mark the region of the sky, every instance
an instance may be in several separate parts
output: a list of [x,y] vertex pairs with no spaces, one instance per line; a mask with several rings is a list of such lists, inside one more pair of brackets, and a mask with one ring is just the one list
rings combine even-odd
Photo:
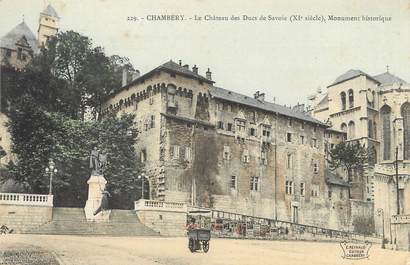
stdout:
[[[410,0],[335,0],[331,1],[325,0],[297,1],[293,0],[227,0],[221,1],[197,0],[0,0],[0,37],[5,34],[24,19],[35,34],[37,33],[39,14],[50,2],[60,16],[60,27],[62,31],[73,30],[92,38],[95,45],[104,47],[108,55],[116,54],[129,57],[134,66],[143,74],[171,59],[177,62],[180,60],[191,67],[195,64],[199,67],[199,73],[205,76],[207,68],[211,69],[215,85],[243,94],[252,95],[257,91],[264,92],[266,101],[274,101],[279,104],[293,105],[307,102],[307,97],[315,93],[320,88],[323,92],[338,76],[351,69],[359,69],[371,75],[384,73],[388,64],[390,72],[410,82]],[[378,16],[391,17],[391,21],[355,21],[336,22],[327,20],[330,15],[337,16]],[[194,16],[240,16],[240,21],[196,21]],[[184,15],[185,21],[147,21],[149,15]],[[287,16],[287,21],[278,22],[266,20],[244,21],[242,16]],[[328,21],[320,22],[303,20],[290,22],[290,18],[299,15],[305,18],[309,15],[322,16]],[[139,21],[128,21],[127,17],[138,17]]]

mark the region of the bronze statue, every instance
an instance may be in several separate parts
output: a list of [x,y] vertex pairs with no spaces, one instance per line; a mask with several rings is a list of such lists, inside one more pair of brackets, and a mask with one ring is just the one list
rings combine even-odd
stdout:
[[90,169],[92,170],[91,175],[101,175],[103,174],[107,164],[107,156],[105,152],[99,152],[101,151],[96,148],[98,147],[93,147],[95,148],[91,151],[90,158]]

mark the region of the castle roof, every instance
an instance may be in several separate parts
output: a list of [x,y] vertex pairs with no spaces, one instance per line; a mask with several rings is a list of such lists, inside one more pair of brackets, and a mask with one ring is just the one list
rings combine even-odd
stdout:
[[304,113],[290,109],[290,108],[273,103],[259,100],[251,97],[218,87],[213,86],[209,91],[211,96],[228,101],[237,103],[245,105],[263,110],[269,112],[277,113],[284,116],[290,117],[308,122],[314,123],[323,126],[327,126],[327,125],[312,117]]
[[9,32],[0,39],[0,48],[4,48],[8,49],[15,50],[17,49],[16,44],[19,40],[20,41],[24,36],[33,51],[36,52],[38,51],[38,42],[36,37],[24,21],[23,22],[19,24]]
[[388,72],[383,73],[375,76],[373,77],[380,82],[383,85],[398,83],[402,84],[406,84],[408,83],[404,80]]
[[169,71],[185,76],[193,78],[209,83],[214,83],[213,81],[206,78],[192,71],[188,68],[181,66],[181,65],[170,60],[171,61],[166,62],[155,69]]
[[336,78],[336,79],[332,84],[327,87],[329,87],[333,86],[348,80],[355,78],[359,76],[365,76],[370,79],[378,83],[380,82],[373,77],[360,70],[350,69],[345,73]]
[[42,14],[52,17],[59,18],[59,17],[56,11],[51,5],[50,3],[41,13]]

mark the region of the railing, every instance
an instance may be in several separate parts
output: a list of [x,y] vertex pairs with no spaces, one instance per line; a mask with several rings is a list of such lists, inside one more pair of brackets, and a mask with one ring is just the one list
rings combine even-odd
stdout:
[[47,206],[52,207],[53,205],[53,195],[30,194],[12,193],[0,193],[0,205],[16,205],[37,206]]
[[[373,235],[366,235],[348,231],[344,231],[296,223],[274,219],[252,216],[241,214],[200,207],[190,207],[189,210],[207,210],[211,212],[211,218],[213,223],[217,219],[222,220],[223,225],[216,231],[214,226],[212,232],[218,237],[251,238],[264,238],[268,239],[273,236],[273,232],[280,234],[279,236],[287,237],[288,233],[290,233],[297,238],[302,238],[308,234],[312,235],[317,239],[323,239],[328,240],[332,239],[341,240],[366,241],[366,240],[379,243],[382,239]],[[253,228],[259,227],[258,231]],[[262,234],[261,230],[266,230]],[[240,232],[238,233],[238,227]]]
[[134,206],[136,211],[144,210],[161,211],[183,212],[187,212],[187,206],[185,203],[173,202],[158,201],[148,200],[138,200],[137,202],[136,200]]
[[410,224],[410,215],[395,215],[391,217],[391,223],[394,224]]

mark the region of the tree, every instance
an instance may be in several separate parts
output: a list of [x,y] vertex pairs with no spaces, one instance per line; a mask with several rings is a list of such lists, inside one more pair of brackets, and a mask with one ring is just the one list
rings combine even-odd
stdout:
[[[348,176],[348,181],[350,185],[352,181],[352,172],[357,169],[362,169],[364,165],[368,159],[368,154],[367,149],[358,142],[341,142],[335,146],[332,150],[331,149],[329,155],[330,157],[329,162],[329,166],[332,171],[338,168],[341,168],[347,172]],[[349,199],[350,197],[350,187],[349,189]]]
[[101,106],[104,100],[112,93],[121,86],[122,74],[122,70],[125,66],[127,69],[134,70],[128,58],[122,57],[115,55],[109,57],[105,55],[103,47],[93,47],[92,40],[85,36],[73,31],[60,32],[60,33],[54,37],[50,38],[47,48],[42,48],[40,54],[35,56],[22,72],[17,75],[15,88],[7,90],[7,100],[13,103],[12,105],[18,104],[21,100],[21,95],[26,95],[32,97],[36,102],[40,106],[45,110],[51,112],[60,112],[73,118],[83,120],[86,110],[91,110],[94,119],[98,118],[101,111]]

